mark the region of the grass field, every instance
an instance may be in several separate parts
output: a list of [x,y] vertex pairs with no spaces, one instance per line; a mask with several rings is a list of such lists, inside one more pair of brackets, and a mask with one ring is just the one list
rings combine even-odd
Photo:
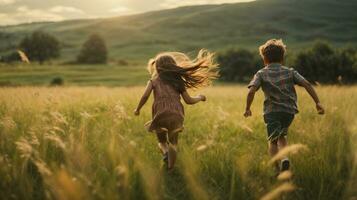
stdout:
[[5,86],[23,86],[27,85],[38,86],[48,86],[53,79],[60,76],[64,81],[64,84],[68,86],[72,85],[81,86],[85,85],[86,86],[131,86],[141,84],[145,84],[149,77],[149,73],[147,72],[145,63],[141,65],[137,64],[128,66],[110,65],[111,64],[96,65],[50,65],[52,64],[42,65],[33,64],[31,65],[22,64],[6,65],[0,65],[0,85]]
[[253,106],[253,117],[248,119],[242,118],[246,88],[238,86],[212,87],[201,92],[208,96],[208,101],[194,106],[186,106],[185,130],[180,136],[177,168],[169,175],[163,168],[155,137],[145,131],[143,124],[150,119],[150,105],[146,106],[140,117],[133,117],[132,112],[144,87],[115,88],[99,87],[67,87],[57,88],[35,87],[0,88],[0,189],[1,199],[230,199],[258,199],[272,191],[278,191],[280,186],[288,190],[292,184],[296,186],[294,190],[283,195],[283,199],[352,199],[357,197],[356,189],[357,183],[356,165],[357,125],[357,87],[342,87],[326,86],[317,88],[327,112],[324,116],[316,115],[312,101],[305,92],[299,89],[299,104],[301,113],[297,115],[289,134],[291,154],[293,176],[290,181],[276,180],[267,154],[267,146],[265,129],[261,114],[263,97],[260,91]]

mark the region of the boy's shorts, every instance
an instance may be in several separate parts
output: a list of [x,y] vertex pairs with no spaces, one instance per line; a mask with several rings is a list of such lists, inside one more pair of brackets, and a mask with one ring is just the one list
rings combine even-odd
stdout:
[[274,141],[280,137],[282,136],[286,136],[288,131],[288,129],[292,122],[294,118],[294,114],[287,113],[283,112],[272,112],[264,115],[264,120],[266,124],[267,128],[268,138],[269,141]]

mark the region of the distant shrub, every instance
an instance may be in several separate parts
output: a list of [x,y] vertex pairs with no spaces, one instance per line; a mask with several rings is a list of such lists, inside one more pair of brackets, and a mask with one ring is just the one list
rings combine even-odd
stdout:
[[0,81],[0,87],[8,87],[17,86],[17,85],[10,81]]
[[21,59],[18,53],[19,52],[14,51],[12,52],[11,52],[5,55],[1,56],[0,57],[0,62],[7,63],[9,63],[21,61]]
[[[346,47],[341,49],[334,49],[328,42],[317,41],[309,48],[296,52],[290,52],[288,56],[285,59],[286,66],[293,67],[308,80],[313,83],[317,82],[330,84],[355,83],[357,82],[357,48]],[[253,53],[244,49],[232,49],[218,54],[217,60],[221,68],[220,72],[222,81],[233,82],[248,82],[253,76],[263,65],[262,61],[258,53]]]
[[220,65],[221,71],[220,69],[221,80],[225,81],[234,82],[239,82],[246,81],[251,78],[251,77],[262,65],[261,60],[258,55],[244,49],[239,49],[237,50],[233,49],[228,50],[222,53],[218,54],[217,61]]
[[338,73],[341,78],[341,80],[337,80],[341,83],[352,83],[357,82],[357,49],[355,48],[348,47],[337,51],[337,55],[339,58],[338,69],[339,73]]
[[64,85],[64,79],[61,77],[56,77],[52,79],[50,83],[51,86],[60,86]]
[[78,56],[77,57],[77,61],[78,63],[91,64],[99,64],[106,63],[107,61],[107,48],[105,42],[102,38],[102,37],[96,34],[92,34],[84,43]]
[[327,42],[316,42],[311,48],[304,51],[299,52],[293,60],[291,64],[296,69],[311,82],[330,83],[340,83],[344,81],[349,83],[356,82],[357,73],[357,69],[356,67],[357,63],[356,50],[351,48],[344,49],[338,50],[333,49]]
[[23,38],[19,45],[20,49],[26,54],[29,59],[29,60],[34,61],[32,60],[38,61],[41,65],[45,61],[49,60],[53,58],[56,58],[60,56],[60,44],[58,40],[53,36],[47,33],[40,31],[35,31],[37,32],[33,32],[30,36],[25,36],[27,37]]
[[117,61],[117,65],[122,66],[128,66],[129,65],[128,61],[121,59]]

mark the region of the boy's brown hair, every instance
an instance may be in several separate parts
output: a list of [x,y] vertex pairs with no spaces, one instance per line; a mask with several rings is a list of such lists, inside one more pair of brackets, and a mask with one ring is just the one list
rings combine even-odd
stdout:
[[286,50],[286,46],[281,39],[272,39],[270,40],[269,40],[263,45],[259,47],[260,54],[263,59],[269,63],[280,62],[282,62],[283,61]]

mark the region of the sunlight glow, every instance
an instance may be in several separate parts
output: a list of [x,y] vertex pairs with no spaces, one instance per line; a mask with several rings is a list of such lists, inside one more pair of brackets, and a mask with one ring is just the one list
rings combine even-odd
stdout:
[[155,10],[159,10],[184,6],[196,5],[213,4],[234,3],[255,1],[253,0],[100,0],[89,0],[84,4],[78,1],[66,0],[41,1],[33,0],[22,1],[20,0],[0,0],[0,25],[9,25],[42,21],[58,21],[74,19],[102,18],[119,16],[145,12]]

